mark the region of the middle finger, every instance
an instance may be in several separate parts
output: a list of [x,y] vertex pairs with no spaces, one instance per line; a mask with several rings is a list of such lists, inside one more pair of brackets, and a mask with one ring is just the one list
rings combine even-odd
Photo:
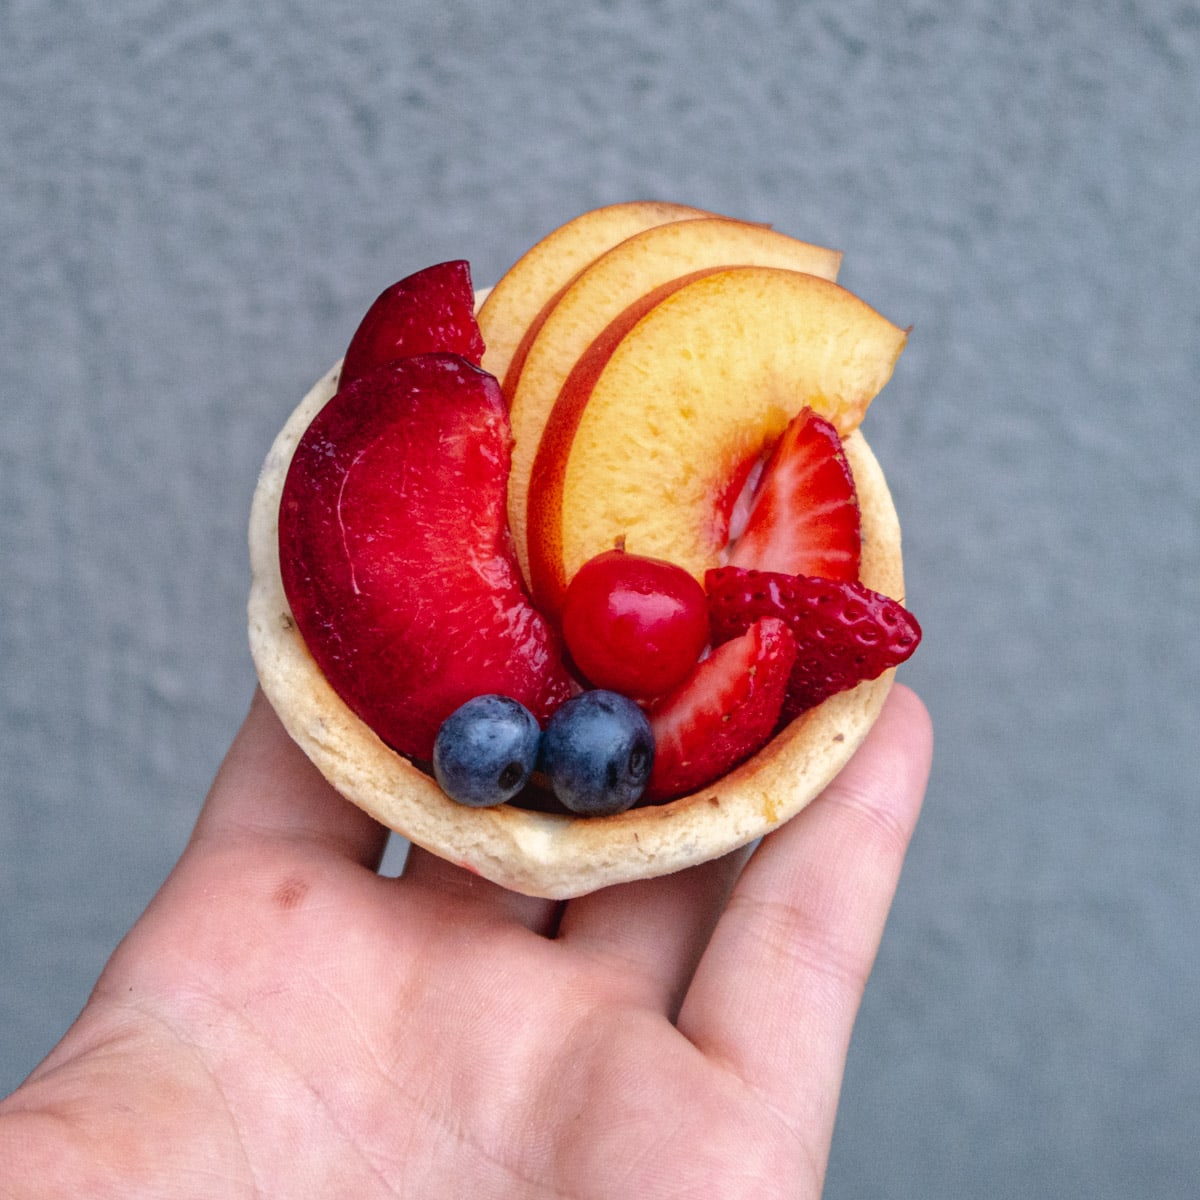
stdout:
[[409,849],[403,872],[396,882],[400,888],[443,911],[454,908],[461,920],[515,922],[542,936],[553,934],[561,906],[560,902],[528,896],[512,891],[413,845]]
[[749,852],[744,850],[667,876],[612,886],[569,902],[562,916],[558,940],[565,948],[598,961],[633,1000],[661,1010],[674,1019],[699,960]]

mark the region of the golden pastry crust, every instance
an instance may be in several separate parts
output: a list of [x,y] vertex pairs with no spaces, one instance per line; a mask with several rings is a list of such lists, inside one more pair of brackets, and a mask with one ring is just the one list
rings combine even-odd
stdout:
[[[252,505],[249,534],[252,581],[248,610],[250,644],[261,685],[288,732],[336,790],[388,827],[430,851],[515,891],[562,900],[630,880],[667,874],[719,856],[764,835],[798,813],[825,788],[858,747],[878,715],[892,682],[893,671],[834,697],[792,723],[755,756],[710,787],[665,805],[636,808],[611,817],[582,818],[532,811],[508,805],[485,809],[466,808],[449,799],[426,773],[386,746],[334,693],[307,650],[284,596],[278,557],[278,511],[283,482],[296,445],[317,411],[336,391],[340,364],[317,382],[279,433],[264,463]],[[862,514],[863,544],[862,580],[867,586],[904,601],[899,521],[883,473],[860,432],[845,439],[845,449],[855,477]]]

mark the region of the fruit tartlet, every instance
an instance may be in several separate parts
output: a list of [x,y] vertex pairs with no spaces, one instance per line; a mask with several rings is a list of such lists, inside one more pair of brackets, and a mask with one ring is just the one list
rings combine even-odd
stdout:
[[432,265],[388,288],[367,312],[341,362],[312,388],[280,432],[265,461],[251,511],[250,642],[262,687],[290,734],[339,793],[415,844],[514,890],[561,900],[616,883],[673,872],[746,845],[795,815],[832,780],[878,716],[897,665],[914,652],[921,630],[905,607],[899,524],[884,476],[857,426],[891,373],[908,335],[835,282],[841,255],[766,228],[675,205],[645,201],[596,209],[553,231],[477,298],[465,261]]

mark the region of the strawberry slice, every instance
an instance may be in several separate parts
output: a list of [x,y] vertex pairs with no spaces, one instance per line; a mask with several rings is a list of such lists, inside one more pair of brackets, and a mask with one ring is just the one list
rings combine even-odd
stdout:
[[860,567],[861,521],[854,480],[835,427],[807,407],[790,422],[768,458],[759,486],[751,499],[746,526],[732,546],[728,563],[739,567],[844,580],[857,580]]
[[841,581],[728,567],[710,570],[705,578],[712,638],[716,645],[744,635],[744,631],[770,615],[782,619],[794,635],[797,651],[783,708],[783,720],[789,720],[833,695],[879,675],[909,658],[921,640],[920,625],[902,604],[855,581]]
[[454,260],[427,267],[391,285],[373,303],[358,326],[345,355],[340,380],[341,387],[391,361],[420,354],[442,352],[455,353],[478,367],[485,347],[474,313],[474,295],[469,266],[465,260]]
[[644,794],[646,800],[657,802],[696,791],[728,772],[763,746],[777,726],[795,654],[794,640],[783,620],[769,616],[749,624],[744,632],[723,644],[699,663],[681,685],[653,704],[647,713],[655,739],[655,765]]

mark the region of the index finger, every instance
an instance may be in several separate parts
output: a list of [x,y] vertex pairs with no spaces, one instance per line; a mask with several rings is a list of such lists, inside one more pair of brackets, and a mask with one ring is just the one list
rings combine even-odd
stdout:
[[291,739],[260,689],[256,689],[249,711],[222,764],[197,821],[193,842],[228,836],[241,842],[251,838],[277,845],[301,842],[322,843],[338,854],[375,869],[382,856],[388,832],[372,818],[338,794]]
[[922,800],[930,766],[932,739],[928,714],[913,692],[897,685],[864,744],[830,787],[787,825],[766,837],[743,873],[700,964],[677,1025],[711,1059],[728,1067],[780,1114],[811,1135],[819,1129],[831,1133],[852,1026],[872,966]]

